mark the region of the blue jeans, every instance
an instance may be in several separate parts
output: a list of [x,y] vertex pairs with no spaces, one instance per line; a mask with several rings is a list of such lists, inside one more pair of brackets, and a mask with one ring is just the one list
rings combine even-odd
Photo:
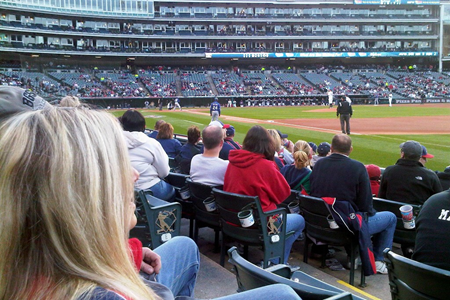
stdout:
[[301,299],[295,292],[292,288],[287,285],[281,284],[273,284],[267,286],[251,290],[244,292],[223,297],[217,298],[214,300],[246,300],[250,299],[267,300],[281,299],[286,300],[294,300]]
[[155,249],[154,252],[160,255],[162,264],[161,270],[157,277],[157,281],[171,290],[174,296],[184,296],[193,297],[195,285],[200,263],[200,258],[197,246],[193,240],[187,237],[179,236],[173,238]]
[[287,214],[286,231],[286,232],[295,231],[293,232],[295,233],[285,240],[285,244],[284,263],[286,264],[288,261],[289,256],[293,244],[301,234],[305,227],[305,221],[303,217],[301,215],[297,214]]
[[385,248],[393,249],[392,248],[393,239],[397,221],[397,219],[394,213],[386,211],[378,212],[375,215],[368,218],[368,224],[369,232],[372,236],[374,255],[376,261],[384,261],[383,252]]
[[160,180],[160,182],[154,185],[149,188],[152,192],[155,197],[169,202],[173,202],[175,199],[175,190],[172,185],[171,185],[163,180]]

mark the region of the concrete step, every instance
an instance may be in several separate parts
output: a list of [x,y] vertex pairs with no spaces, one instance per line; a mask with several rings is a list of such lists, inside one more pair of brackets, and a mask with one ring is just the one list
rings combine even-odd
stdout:
[[210,299],[233,294],[237,293],[237,283],[235,275],[227,269],[222,267],[222,266],[206,256],[201,254],[200,258],[201,262],[200,265],[200,269],[197,280],[195,288],[195,297],[201,299]]

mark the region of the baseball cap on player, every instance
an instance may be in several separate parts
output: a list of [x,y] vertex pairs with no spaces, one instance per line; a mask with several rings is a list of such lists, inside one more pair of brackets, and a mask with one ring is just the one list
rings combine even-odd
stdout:
[[277,131],[280,136],[280,138],[282,138],[283,139],[288,137],[288,135],[286,134],[282,134],[280,130],[277,130]]
[[233,136],[235,133],[235,129],[232,125],[228,124],[224,124],[223,127],[225,130],[226,128],[226,135],[229,136]]
[[405,153],[404,154],[404,158],[406,159],[415,160],[419,160],[422,154],[422,148],[421,144],[416,141],[411,140],[400,144],[401,152]]
[[48,102],[34,93],[28,90],[23,89],[19,87],[7,86],[0,86],[0,122],[4,121],[8,117],[13,114],[24,111],[29,110],[37,110],[52,106]]
[[325,156],[329,153],[331,149],[331,145],[327,142],[323,142],[318,146],[317,151],[320,156]]
[[422,158],[434,158],[434,155],[431,154],[427,152],[427,150],[425,146],[421,145],[422,147]]

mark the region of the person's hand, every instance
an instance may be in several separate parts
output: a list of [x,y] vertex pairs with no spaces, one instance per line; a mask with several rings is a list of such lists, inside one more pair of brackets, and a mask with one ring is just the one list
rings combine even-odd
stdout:
[[161,260],[160,256],[147,247],[143,247],[142,249],[143,257],[143,261],[141,265],[141,271],[149,275],[154,273],[157,274],[160,272],[161,268]]

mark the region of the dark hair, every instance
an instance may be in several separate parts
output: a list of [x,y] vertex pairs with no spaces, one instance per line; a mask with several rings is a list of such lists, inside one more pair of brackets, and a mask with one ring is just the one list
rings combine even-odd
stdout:
[[198,127],[196,126],[190,126],[188,129],[187,133],[188,139],[188,143],[193,144],[197,143],[200,137],[201,137],[201,133]]
[[208,126],[204,128],[202,132],[202,136],[203,144],[205,149],[213,149],[219,145],[222,140],[223,142],[223,131],[220,127],[212,125],[213,126]]
[[127,111],[119,118],[120,123],[121,123],[124,130],[127,131],[139,131],[143,132],[145,129],[146,124],[145,123],[145,118],[139,111],[131,109]]
[[163,123],[159,128],[159,130],[156,138],[159,139],[172,139],[173,137],[174,128],[173,127],[170,123]]
[[272,137],[266,129],[262,126],[256,125],[251,128],[247,133],[244,139],[243,144],[243,149],[251,152],[256,153],[263,154],[265,158],[269,160],[273,160],[276,149],[275,143]]
[[333,152],[341,153],[342,154],[349,155],[351,151],[352,142],[351,138],[347,135],[343,134],[338,134],[333,137],[331,147],[333,148]]

